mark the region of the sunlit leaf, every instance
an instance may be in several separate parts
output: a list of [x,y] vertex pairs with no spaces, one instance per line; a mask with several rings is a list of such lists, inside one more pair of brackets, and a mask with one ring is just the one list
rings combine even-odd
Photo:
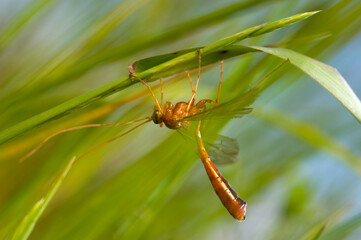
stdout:
[[346,81],[336,69],[328,65],[306,56],[288,49],[276,48],[255,47],[253,48],[276,56],[286,60],[288,59],[290,63],[299,68],[319,83],[323,87],[328,91],[348,109],[360,123],[361,121],[361,103],[359,99],[355,94]]

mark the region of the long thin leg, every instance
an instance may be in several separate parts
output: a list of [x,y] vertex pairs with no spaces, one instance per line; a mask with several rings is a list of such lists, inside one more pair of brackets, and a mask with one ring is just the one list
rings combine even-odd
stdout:
[[162,112],[161,106],[160,106],[158,101],[150,87],[146,82],[135,75],[131,75],[131,77],[134,77],[138,79],[141,83],[147,87],[155,101],[157,107],[160,112]]
[[221,69],[220,80],[218,88],[218,93],[216,103],[219,104],[220,95],[221,91],[222,80],[223,76],[223,61],[221,61]]
[[143,122],[139,124],[127,131],[103,143],[98,145],[90,150],[83,154],[77,159],[76,159],[75,163],[76,163],[81,159],[87,155],[104,146],[114,141],[127,134],[131,132],[137,128],[151,121],[151,119],[147,119],[149,120],[143,121]]
[[148,117],[140,119],[139,119],[127,122],[111,124],[90,124],[78,126],[73,127],[60,130],[52,134],[47,137],[32,150],[19,160],[19,162],[22,162],[34,154],[47,142],[56,136],[62,133],[78,130],[86,128],[99,127],[113,127],[117,126],[126,125],[141,121],[151,119]]
[[200,75],[201,67],[201,55],[199,50],[197,51],[198,53],[199,63],[198,68],[198,72],[196,84],[194,90],[192,91],[192,95],[188,103],[187,110],[188,113],[189,111],[191,106],[194,100],[196,92],[198,87]]
[[194,88],[190,74],[186,71],[185,73],[187,74],[190,84],[191,84],[192,92],[194,91]]
[[161,106],[163,106],[163,88],[162,79],[160,79],[160,83],[161,93]]
[[197,102],[196,106],[198,107],[202,107],[205,106],[206,103],[209,103],[215,106],[218,106],[218,103],[213,101],[214,100],[208,99],[202,99],[204,100],[199,100],[201,101]]

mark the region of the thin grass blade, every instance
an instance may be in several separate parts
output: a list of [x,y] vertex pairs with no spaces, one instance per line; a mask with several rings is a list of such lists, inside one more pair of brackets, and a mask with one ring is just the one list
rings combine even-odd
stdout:
[[361,214],[359,214],[341,224],[335,227],[331,230],[323,235],[319,240],[335,240],[344,239],[351,234],[357,229],[361,226]]
[[281,28],[286,27],[295,23],[303,20],[319,12],[320,11],[315,11],[311,12],[307,12],[298,14],[270,23],[263,24],[243,31],[218,41],[202,49],[202,54],[207,52],[213,50],[239,42],[247,38],[258,36],[267,33],[277,30]]
[[333,226],[338,219],[344,215],[346,208],[341,208],[333,213],[325,219],[320,221],[320,222],[307,231],[304,235],[297,239],[300,240],[319,240],[320,238],[324,233],[327,230],[332,226]]
[[278,110],[274,109],[270,113],[259,110],[255,111],[253,115],[267,122],[279,127],[283,129],[294,136],[306,142],[317,149],[323,149],[343,162],[348,164],[351,168],[355,170],[361,175],[361,157],[357,155],[345,146],[335,140],[323,132],[315,126],[309,123],[301,121],[290,116]]
[[29,7],[26,6],[22,13],[17,16],[13,21],[11,25],[1,33],[0,38],[0,51],[5,48],[7,44],[11,43],[11,42],[28,23],[33,17],[52,2],[57,0],[39,0],[32,3],[31,3]]
[[38,220],[57,191],[73,165],[76,158],[74,157],[69,163],[60,175],[48,192],[45,197],[41,198],[33,207],[29,212],[23,219],[15,231],[14,236],[13,234],[12,240],[24,240],[28,239]]
[[298,239],[301,240],[315,240],[319,239],[321,235],[325,230],[328,224],[328,222],[326,222],[320,225],[315,227],[308,232],[307,231],[306,235]]

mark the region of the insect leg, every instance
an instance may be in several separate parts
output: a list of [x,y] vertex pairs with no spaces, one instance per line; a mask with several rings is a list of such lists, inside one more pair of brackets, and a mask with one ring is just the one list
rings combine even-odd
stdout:
[[195,95],[198,87],[200,75],[201,67],[201,55],[199,50],[197,51],[198,53],[198,57],[199,61],[198,66],[198,72],[196,84],[194,90],[192,91],[192,95],[188,103],[187,110],[188,113],[190,109],[190,106],[191,108],[193,102],[194,102]]
[[190,83],[191,85],[192,91],[193,93],[194,89],[192,81],[190,74],[186,71],[187,72],[185,72],[188,77]]
[[151,119],[147,119],[149,120],[143,121],[143,122],[139,124],[127,131],[103,143],[98,145],[90,150],[83,154],[78,158],[75,160],[74,164],[78,162],[79,160],[83,158],[87,155],[104,146],[112,142],[129,133],[143,125],[151,121]]
[[78,130],[86,128],[97,127],[112,127],[130,124],[141,121],[145,120],[149,120],[149,117],[145,118],[144,118],[131,121],[127,122],[111,124],[90,124],[72,127],[70,128],[62,129],[54,133],[53,133],[47,137],[32,150],[20,159],[19,162],[21,162],[27,159],[34,154],[47,142],[56,136],[62,133]]
[[201,107],[205,106],[206,103],[209,103],[215,106],[219,105],[217,104],[219,103],[212,101],[214,100],[208,99],[205,99],[201,100],[195,105],[200,108]]

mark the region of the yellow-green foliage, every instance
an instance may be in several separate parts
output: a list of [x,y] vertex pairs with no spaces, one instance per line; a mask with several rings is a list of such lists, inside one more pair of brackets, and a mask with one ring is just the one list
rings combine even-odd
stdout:
[[[358,61],[355,40],[361,37],[361,2],[345,0],[253,1],[158,0],[64,1],[48,0],[14,1],[0,0],[0,233],[0,239],[273,239],[359,239],[356,229],[361,225],[357,204],[360,197],[360,103],[357,97],[361,88],[347,68],[359,70],[352,65]],[[215,195],[195,151],[195,142],[187,141],[175,131],[149,123],[84,157],[71,168],[73,156],[78,157],[92,148],[128,130],[133,126],[90,128],[62,134],[49,141],[34,155],[19,164],[19,159],[52,133],[58,130],[83,124],[125,122],[151,115],[154,102],[148,91],[135,79],[129,78],[128,66],[134,63],[133,68],[138,76],[148,81],[160,100],[159,78],[164,77],[164,99],[173,102],[188,100],[192,92],[184,70],[189,70],[195,82],[199,48],[203,66],[196,100],[216,97],[220,72],[219,61],[224,59],[224,73],[221,102],[237,97],[256,84],[285,59],[290,60],[261,84],[262,93],[253,106],[253,114],[237,120],[221,119],[205,122],[205,131],[222,134],[237,139],[240,146],[239,160],[236,164],[220,166],[220,170],[248,205],[247,220],[240,224],[230,217]],[[340,70],[344,78],[336,70],[320,62],[325,62]]]

